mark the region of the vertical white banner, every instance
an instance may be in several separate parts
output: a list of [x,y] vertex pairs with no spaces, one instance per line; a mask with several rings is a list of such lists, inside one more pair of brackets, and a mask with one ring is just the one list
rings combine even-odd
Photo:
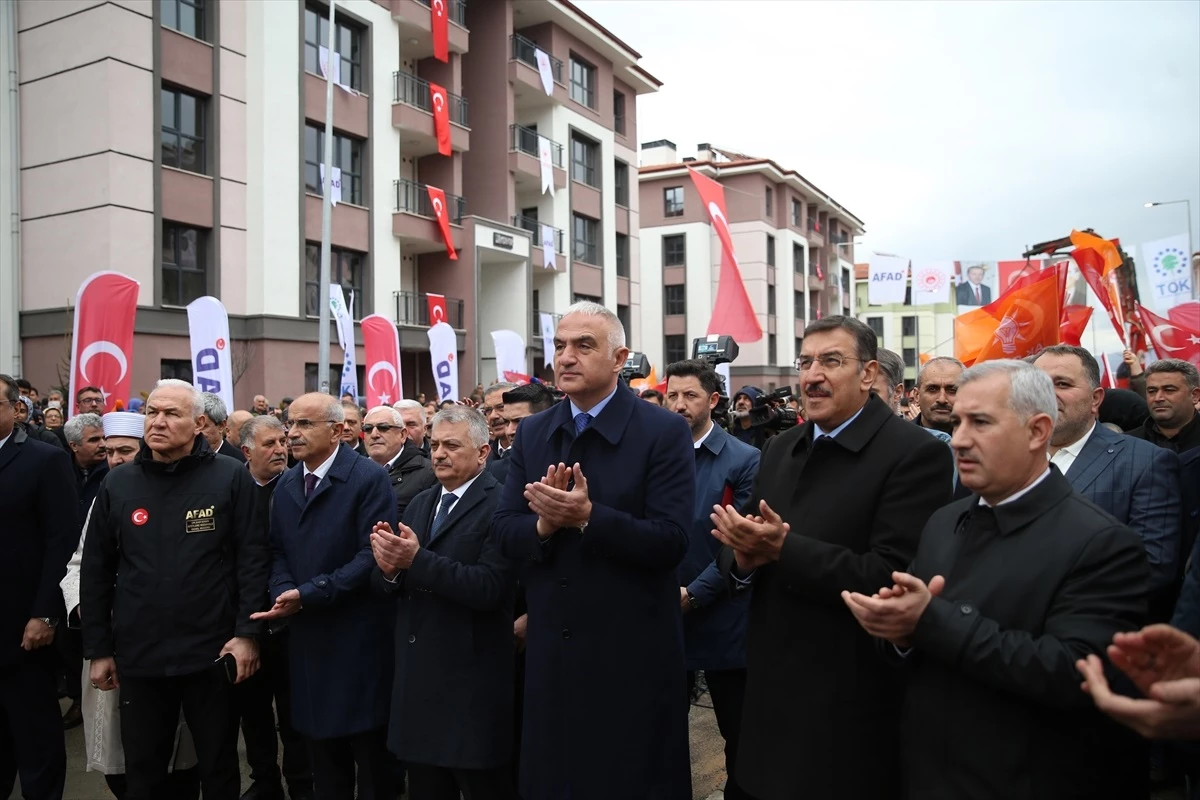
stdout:
[[552,314],[548,312],[540,312],[539,314],[544,353],[544,367],[550,367],[553,365],[555,324]]
[[[358,395],[354,330],[354,323],[349,307],[345,301],[341,285],[330,283],[330,304],[338,337],[339,345],[344,350],[344,355],[340,394],[351,394],[357,401]],[[351,292],[351,303],[353,303],[353,292]]]
[[869,285],[868,290],[870,305],[903,304],[905,300],[909,263],[908,259],[900,257],[871,254],[869,261]]
[[1142,257],[1137,264],[1140,274],[1138,284],[1142,305],[1163,316],[1173,307],[1191,299],[1193,282],[1188,245],[1188,234],[1179,235],[1147,243],[1141,246]]
[[457,341],[455,331],[448,323],[439,322],[428,329],[427,334],[430,344],[431,361],[435,382],[438,388],[439,402],[447,400],[456,400],[460,397],[457,364]]
[[228,321],[226,310],[219,300],[209,295],[195,300],[187,306],[194,384],[200,390],[218,395],[231,413],[234,409],[233,396],[233,382]]
[[553,93],[553,79],[551,63],[549,56],[539,48],[535,50],[535,59],[537,63],[542,84],[546,95],[551,96]]
[[544,261],[544,268],[549,269],[557,269],[555,235],[555,228],[543,223],[540,225],[541,239],[541,243]]
[[519,333],[511,330],[491,331],[496,357],[497,379],[504,381],[517,381],[523,379],[516,376],[524,376],[527,369],[525,341]]
[[[341,169],[333,166],[330,178],[331,205],[336,206],[342,199],[342,178]],[[323,190],[325,183],[325,164],[319,165],[320,178]]]
[[541,190],[544,195],[548,191],[552,197],[554,194],[552,152],[550,140],[544,136],[539,135],[538,139],[539,143],[539,155],[541,179]]
[[322,77],[328,80],[332,79],[333,82],[345,89],[349,88],[342,83],[341,74],[341,64],[342,58],[340,54],[335,52],[331,60],[329,50],[324,46],[318,46],[318,56],[319,66]]
[[918,265],[914,264],[912,268],[912,306],[929,305],[949,302],[949,291],[953,280],[954,270],[954,261],[936,261]]

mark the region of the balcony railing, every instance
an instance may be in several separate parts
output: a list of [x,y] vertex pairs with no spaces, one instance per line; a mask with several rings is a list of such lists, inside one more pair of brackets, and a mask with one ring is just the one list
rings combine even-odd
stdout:
[[807,229],[822,235],[824,235],[823,231],[820,227],[817,220],[810,216],[807,221]]
[[[403,325],[421,327],[429,327],[427,294],[404,291],[393,292],[396,309],[395,321],[397,325]],[[464,303],[462,299],[446,296],[445,301],[447,316],[446,322],[453,328],[463,329]]]
[[[519,34],[513,34],[511,38],[511,59],[520,61],[538,69],[538,65],[535,53],[539,46],[534,42]],[[563,62],[546,52],[550,60],[552,76],[555,83],[563,84]]]
[[[518,215],[511,218],[513,226],[523,229],[531,233],[534,248],[540,248],[541,242],[541,224],[537,219]],[[555,252],[561,254],[565,254],[565,235],[563,230],[551,227],[554,232]]]
[[[533,309],[531,313],[531,325],[530,329],[531,337],[531,341],[541,344],[542,340],[541,317],[541,312],[537,309]],[[562,315],[550,312],[550,316],[553,318],[556,330],[558,323],[561,319]]]
[[[433,111],[429,82],[414,75],[398,70],[394,75],[394,102],[411,106],[430,113]],[[449,120],[464,127],[469,127],[468,116],[468,103],[466,99],[456,94],[448,93]]]
[[[466,27],[466,0],[447,0],[449,11],[448,19],[456,23],[461,27]],[[431,7],[431,0],[417,0],[417,2],[427,7]]]
[[[531,155],[536,158],[540,158],[539,145],[540,134],[535,130],[514,124],[510,126],[511,132],[511,139],[510,150],[522,152]],[[551,147],[552,165],[563,169],[563,146],[549,139]]]
[[[405,212],[436,219],[436,215],[429,197],[426,185],[405,179],[394,180],[395,204],[395,212]],[[465,213],[465,201],[460,195],[446,194],[447,205],[452,223],[460,223]]]

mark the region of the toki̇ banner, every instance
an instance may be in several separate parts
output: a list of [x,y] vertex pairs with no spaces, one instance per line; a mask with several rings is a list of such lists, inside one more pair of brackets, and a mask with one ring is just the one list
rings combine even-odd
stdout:
[[230,411],[234,410],[232,365],[228,318],[225,307],[216,297],[204,296],[187,305],[187,312],[193,370],[193,384],[200,390],[218,395]]
[[77,414],[75,398],[80,389],[89,386],[97,387],[103,396],[105,413],[114,410],[117,402],[127,403],[130,393],[133,338],[139,283],[126,275],[112,271],[102,271],[89,276],[82,284],[77,294],[73,325],[69,395],[69,417]]
[[[356,400],[359,396],[357,378],[354,329],[354,322],[340,284],[330,284],[330,304],[340,345],[344,355],[340,391],[340,395],[351,394]],[[349,304],[353,304],[353,290]]]

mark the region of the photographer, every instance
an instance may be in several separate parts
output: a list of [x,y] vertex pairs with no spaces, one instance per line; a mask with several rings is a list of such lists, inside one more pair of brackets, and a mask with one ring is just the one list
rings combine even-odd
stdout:
[[787,401],[791,396],[791,388],[786,386],[769,394],[765,394],[756,386],[748,385],[741,388],[733,398],[733,412],[731,416],[730,433],[743,442],[760,449],[769,437],[798,425],[799,419],[797,410],[788,405]]

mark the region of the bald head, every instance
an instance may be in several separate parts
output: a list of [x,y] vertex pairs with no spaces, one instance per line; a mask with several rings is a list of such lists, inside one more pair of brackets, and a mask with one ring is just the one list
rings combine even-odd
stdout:
[[243,425],[255,417],[249,411],[243,410],[237,410],[230,414],[227,421],[226,441],[232,447],[240,449],[241,443],[240,432]]

